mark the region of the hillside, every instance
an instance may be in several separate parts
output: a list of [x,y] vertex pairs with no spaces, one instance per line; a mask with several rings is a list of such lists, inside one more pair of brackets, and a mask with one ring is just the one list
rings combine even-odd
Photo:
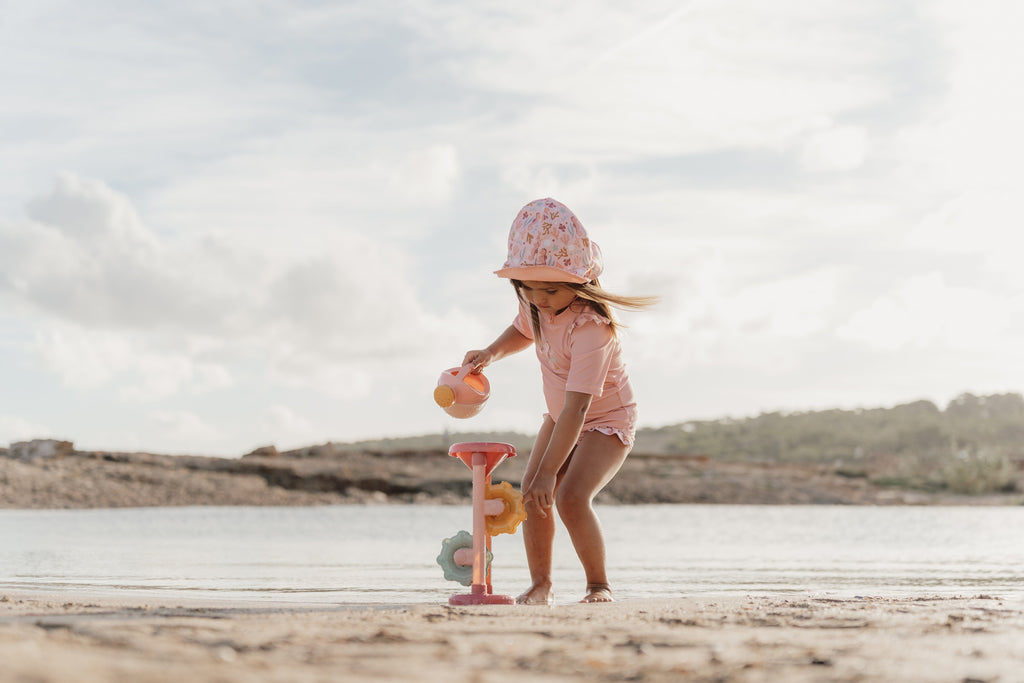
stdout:
[[[640,432],[635,451],[599,499],[601,503],[870,504],[1024,504],[1024,402],[1018,394],[978,397],[964,394],[942,410],[925,401],[885,409],[768,414],[746,419],[690,422]],[[75,508],[181,505],[307,505],[398,502],[427,503],[467,503],[470,497],[471,473],[460,461],[447,456],[447,444],[459,441],[502,441],[514,444],[521,455],[503,463],[494,478],[519,485],[529,452],[530,436],[512,433],[461,433],[353,443],[328,443],[280,453],[270,445],[238,458],[76,451],[72,443],[46,440],[20,443],[0,451],[0,508]]]
[[[1017,491],[1020,470],[1024,467],[1024,398],[1018,393],[984,396],[964,393],[942,409],[928,401],[918,401],[889,408],[830,410],[793,413],[769,413],[750,418],[684,422],[638,432],[634,455],[683,456],[721,463],[771,465],[823,465],[848,478],[865,478],[891,488],[971,494]],[[527,454],[533,438],[521,433],[466,433],[431,435],[337,445],[338,449],[388,452],[443,448],[455,441],[505,441]]]

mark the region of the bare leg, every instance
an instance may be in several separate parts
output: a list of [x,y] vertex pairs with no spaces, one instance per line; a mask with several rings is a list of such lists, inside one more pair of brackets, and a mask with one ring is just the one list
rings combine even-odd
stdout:
[[[567,466],[556,493],[556,502],[560,517],[565,525],[586,574],[587,593],[582,602],[611,602],[612,598],[606,571],[605,543],[600,522],[592,506],[593,498],[612,478],[619,470],[630,450],[616,437],[593,431],[585,434]],[[550,551],[548,558],[550,567]]]
[[[525,547],[532,584],[528,590],[516,598],[517,604],[538,605],[553,605],[552,574],[552,557],[555,528],[554,516],[548,513],[546,517],[541,516],[535,504],[530,503],[527,507],[528,516],[522,527]],[[554,421],[546,417],[536,438],[523,479],[524,486],[533,476],[545,452],[554,427]]]

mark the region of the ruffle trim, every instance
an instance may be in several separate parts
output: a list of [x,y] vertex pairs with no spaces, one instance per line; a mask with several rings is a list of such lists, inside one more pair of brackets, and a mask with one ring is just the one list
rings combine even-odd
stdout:
[[611,320],[591,310],[587,310],[577,315],[577,316],[570,326],[569,332],[572,333],[575,329],[588,322],[593,322],[605,325],[612,325]]
[[584,433],[595,431],[610,436],[615,436],[628,448],[632,448],[634,443],[634,434],[626,430],[621,429],[608,426],[595,426],[588,428],[584,428],[581,433],[581,440]]

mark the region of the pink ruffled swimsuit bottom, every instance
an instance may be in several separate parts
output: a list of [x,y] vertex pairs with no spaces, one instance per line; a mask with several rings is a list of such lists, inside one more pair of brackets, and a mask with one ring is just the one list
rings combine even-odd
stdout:
[[[609,436],[615,436],[627,447],[631,449],[634,444],[637,425],[638,413],[636,404],[629,404],[596,416],[588,416],[581,430],[577,445],[588,432],[596,431]],[[554,421],[549,412],[543,416]]]

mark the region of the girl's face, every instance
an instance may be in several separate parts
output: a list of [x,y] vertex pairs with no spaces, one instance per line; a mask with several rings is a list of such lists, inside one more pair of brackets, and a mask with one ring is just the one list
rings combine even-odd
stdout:
[[577,297],[576,292],[563,283],[552,282],[522,281],[520,291],[524,299],[535,306],[540,310],[547,313],[555,313],[559,312],[571,304]]

